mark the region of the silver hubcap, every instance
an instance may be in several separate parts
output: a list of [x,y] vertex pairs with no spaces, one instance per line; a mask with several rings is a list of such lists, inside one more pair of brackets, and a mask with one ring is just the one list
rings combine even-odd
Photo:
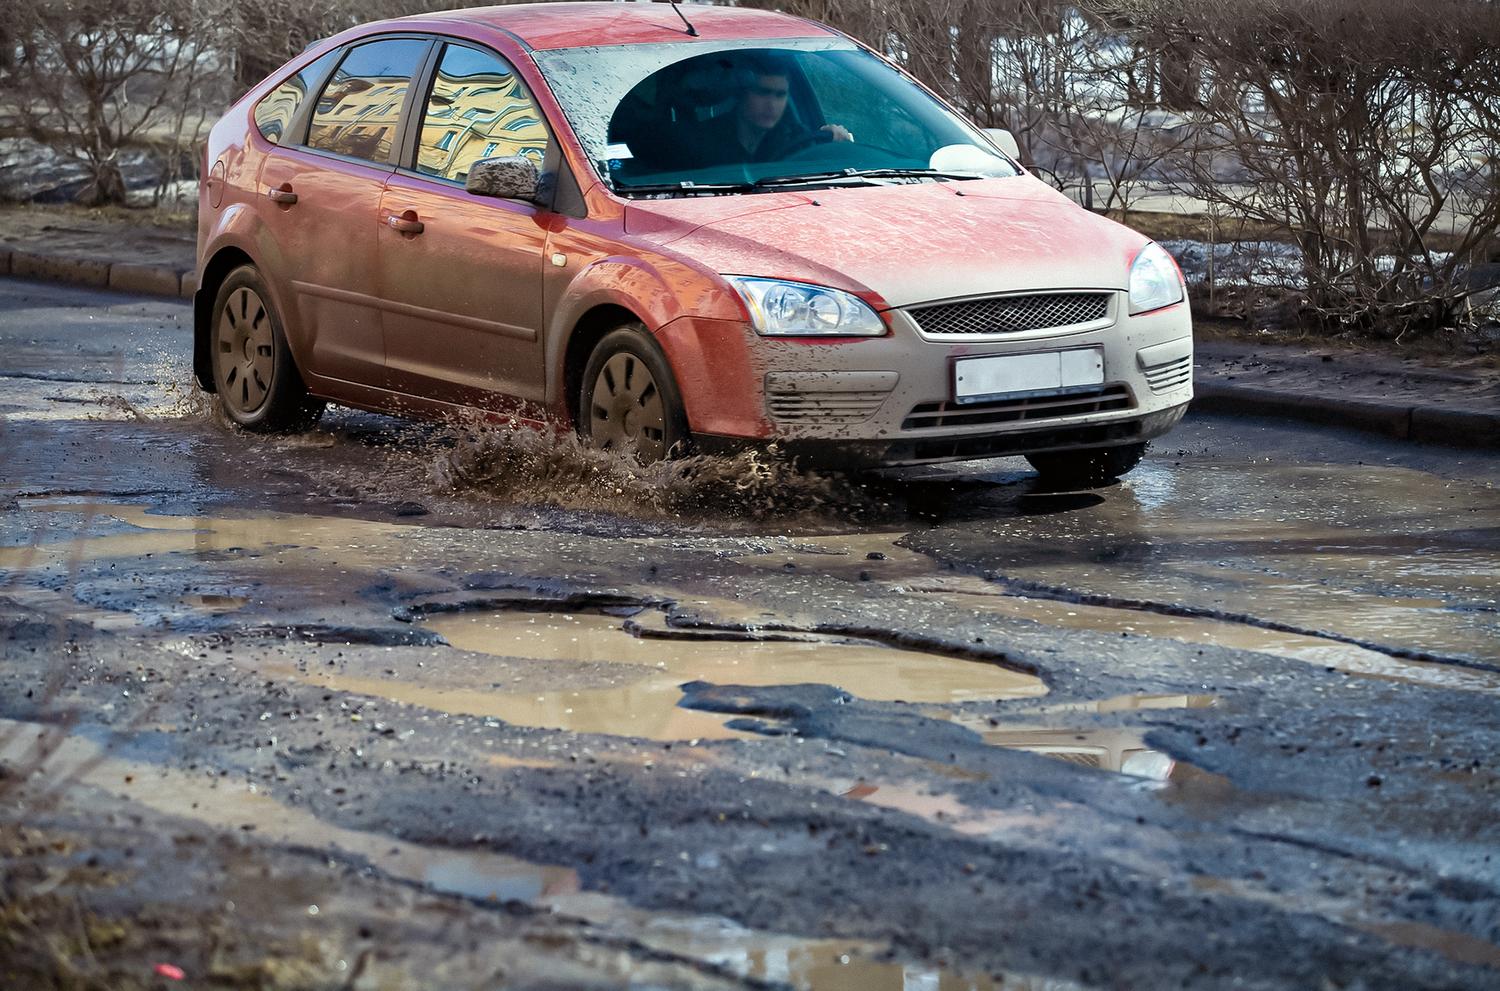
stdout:
[[611,357],[602,368],[594,384],[591,398],[590,439],[595,446],[606,450],[633,446],[638,457],[644,461],[658,460],[666,456],[664,407],[660,393],[650,372],[639,358],[627,352],[621,352]]
[[275,354],[270,318],[263,301],[252,289],[241,287],[231,294],[219,317],[216,333],[216,359],[222,398],[236,411],[243,414],[253,413],[263,405],[269,392],[274,374]]

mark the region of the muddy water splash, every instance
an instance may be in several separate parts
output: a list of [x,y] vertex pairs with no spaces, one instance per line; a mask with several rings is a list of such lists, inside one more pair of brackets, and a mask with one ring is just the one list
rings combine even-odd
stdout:
[[874,508],[876,499],[852,477],[803,471],[789,458],[753,449],[726,455],[695,455],[641,466],[627,453],[592,449],[570,430],[552,426],[542,429],[470,418],[455,422],[441,441],[445,447],[432,462],[431,479],[441,492],[471,495],[527,505],[651,516],[747,516],[755,518],[803,513],[833,506],[845,511]]

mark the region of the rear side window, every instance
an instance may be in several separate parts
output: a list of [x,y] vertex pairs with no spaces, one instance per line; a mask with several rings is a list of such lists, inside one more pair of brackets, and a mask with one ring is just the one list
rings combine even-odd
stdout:
[[378,41],[353,47],[329,80],[314,109],[307,142],[308,147],[380,163],[388,162],[404,100],[414,73],[428,48],[428,41],[402,38]]
[[547,153],[548,137],[541,111],[509,63],[495,55],[450,43],[442,54],[425,107],[417,151],[416,172],[461,184],[473,163],[481,158],[519,156],[530,158],[540,171]]
[[287,140],[287,131],[299,110],[312,90],[324,76],[339,53],[336,49],[320,57],[289,78],[261,100],[254,109],[255,124],[261,135],[274,144],[280,144]]

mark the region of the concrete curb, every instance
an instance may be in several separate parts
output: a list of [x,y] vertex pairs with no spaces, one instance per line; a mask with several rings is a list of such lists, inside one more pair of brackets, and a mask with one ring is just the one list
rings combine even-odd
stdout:
[[11,274],[20,277],[77,284],[107,289],[110,263],[98,261],[57,257],[25,251],[13,251],[11,258]]
[[1353,429],[1403,440],[1467,447],[1500,448],[1500,413],[1366,400],[1348,399],[1209,382],[1195,382],[1192,409],[1199,411],[1289,419]]
[[0,249],[0,275],[111,289],[124,292],[190,300],[197,285],[196,273],[163,266],[121,262],[112,262],[56,256],[18,249]]

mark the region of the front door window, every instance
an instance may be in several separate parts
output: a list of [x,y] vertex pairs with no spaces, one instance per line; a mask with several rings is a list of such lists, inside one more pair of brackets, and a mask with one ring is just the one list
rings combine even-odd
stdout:
[[540,110],[514,70],[496,55],[450,43],[445,50],[434,77],[424,116],[417,152],[416,172],[456,183],[463,183],[473,162],[485,157],[526,156],[542,169],[549,141]]
[[429,42],[420,39],[398,38],[378,41],[353,47],[326,85],[314,110],[307,145],[312,148],[383,164],[389,162],[403,103],[414,72],[428,49]]

